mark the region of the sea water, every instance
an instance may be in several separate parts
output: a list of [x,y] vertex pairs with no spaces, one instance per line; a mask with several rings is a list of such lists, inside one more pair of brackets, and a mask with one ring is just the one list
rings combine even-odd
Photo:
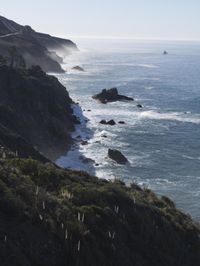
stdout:
[[[74,101],[80,104],[74,108],[79,114],[83,111],[82,124],[74,134],[75,139],[78,134],[84,139],[89,138],[88,145],[77,145],[65,156],[59,159],[57,163],[62,166],[82,169],[90,172],[101,178],[119,178],[128,183],[135,182],[143,186],[151,188],[160,195],[165,195],[171,197],[179,208],[192,215],[196,220],[200,220],[200,43],[194,42],[173,42],[118,40],[78,40],[77,43],[80,50],[67,58],[63,66],[67,73],[56,76],[66,87]],[[99,93],[103,88],[117,87],[120,94],[135,98],[135,102],[118,102],[102,104],[92,99],[92,95]],[[129,165],[119,165],[107,158],[108,148],[118,149],[129,159]],[[86,164],[78,160],[81,154],[96,161],[91,166],[90,162]],[[108,120],[114,119],[117,125],[113,126],[98,124],[102,119]],[[83,67],[85,72],[74,71],[70,68],[77,65]],[[136,104],[141,104],[144,108],[138,108]],[[163,50],[167,50],[168,54],[164,55]],[[124,120],[125,124],[117,124]],[[85,119],[89,120],[87,124]]]

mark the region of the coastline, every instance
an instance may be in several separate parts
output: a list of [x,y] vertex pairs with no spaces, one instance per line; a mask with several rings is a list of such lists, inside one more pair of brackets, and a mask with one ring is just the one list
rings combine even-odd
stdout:
[[[72,136],[73,143],[66,152],[66,154],[59,157],[55,162],[57,165],[63,168],[74,169],[82,171],[85,171],[90,174],[95,175],[95,168],[94,166],[95,162],[92,158],[88,158],[83,155],[82,150],[86,145],[86,148],[89,144],[89,140],[93,138],[93,133],[87,126],[88,118],[84,116],[81,106],[77,103],[73,103],[71,106],[73,110],[73,114],[77,117],[80,122],[80,124],[75,125],[75,130],[71,134],[71,138]],[[85,141],[88,144],[82,145],[81,142],[83,142]]]

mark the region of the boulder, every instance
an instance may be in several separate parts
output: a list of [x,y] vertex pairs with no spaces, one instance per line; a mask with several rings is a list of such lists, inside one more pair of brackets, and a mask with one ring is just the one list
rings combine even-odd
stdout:
[[111,125],[112,126],[116,124],[116,122],[112,119],[108,121],[107,121],[103,119],[104,120],[102,120],[98,123],[105,125]]
[[108,157],[113,160],[119,164],[126,164],[128,161],[126,157],[119,151],[118,150],[108,149]]
[[102,103],[112,102],[119,101],[128,100],[126,101],[131,101],[135,100],[133,98],[118,94],[118,92],[117,88],[113,88],[109,89],[103,89],[101,92],[101,93],[95,95],[91,98],[98,100]]
[[124,121],[120,121],[117,123],[121,124],[125,124],[125,122]]
[[106,120],[102,120],[98,123],[106,125],[107,124]]
[[138,109],[139,108],[143,108],[144,107],[140,104],[137,104]]
[[113,120],[109,120],[107,123],[107,125],[111,125],[112,126],[116,124],[114,120],[112,119]]
[[83,72],[85,71],[82,67],[78,66],[76,66],[71,69],[74,70],[75,70]]

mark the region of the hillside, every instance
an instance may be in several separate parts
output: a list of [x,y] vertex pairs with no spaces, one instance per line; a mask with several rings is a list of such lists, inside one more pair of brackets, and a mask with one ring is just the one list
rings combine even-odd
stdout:
[[123,266],[135,265],[140,266],[195,266],[200,265],[200,227],[187,216],[176,209],[173,202],[165,197],[159,198],[151,191],[147,189],[142,189],[136,185],[127,188],[121,181],[110,182],[96,178],[82,172],[61,169],[49,164],[43,164],[30,159],[1,159],[0,165],[0,250],[1,266],[9,265],[22,266],[62,266],[67,265],[94,266]]
[[39,65],[46,72],[54,72],[59,73],[63,72],[60,63],[62,63],[62,58],[57,55],[55,51],[62,51],[66,55],[77,49],[77,46],[72,41],[65,39],[54,37],[50,35],[36,32],[29,26],[24,26],[20,25],[15,22],[0,16],[0,55],[9,56],[9,49],[15,46],[18,52],[22,55],[26,62],[27,67],[31,67],[33,65]]

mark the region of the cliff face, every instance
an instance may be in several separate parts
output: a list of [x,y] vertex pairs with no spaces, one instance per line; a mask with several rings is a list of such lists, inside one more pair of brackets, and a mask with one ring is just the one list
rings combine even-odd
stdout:
[[0,55],[7,56],[9,53],[9,48],[15,46],[17,50],[24,58],[28,67],[31,67],[33,65],[39,65],[46,72],[54,72],[59,73],[63,72],[60,63],[62,62],[62,58],[57,55],[56,52],[57,50],[62,51],[66,54],[68,54],[78,48],[72,41],[51,36],[47,34],[39,33],[35,31],[29,26],[22,26],[12,21],[0,16]]
[[0,144],[5,145],[14,151],[18,150],[20,156],[26,157],[29,155],[33,156],[32,152],[29,154],[30,149],[40,150],[47,158],[53,160],[66,151],[68,146],[72,142],[70,134],[74,129],[74,125],[77,121],[73,115],[73,111],[71,108],[72,101],[65,88],[58,81],[55,77],[46,75],[38,66],[27,70],[14,69],[3,65],[0,69]]
[[200,227],[187,216],[176,209],[172,201],[165,197],[159,198],[151,191],[134,185],[127,187],[121,182],[117,181],[113,183],[90,176],[82,172],[59,169],[50,164],[44,164],[28,159],[11,159],[7,160],[0,160],[0,250],[1,266],[27,266],[31,265],[54,266],[74,265],[87,266],[108,266],[112,265],[119,266],[195,266],[200,265]]

